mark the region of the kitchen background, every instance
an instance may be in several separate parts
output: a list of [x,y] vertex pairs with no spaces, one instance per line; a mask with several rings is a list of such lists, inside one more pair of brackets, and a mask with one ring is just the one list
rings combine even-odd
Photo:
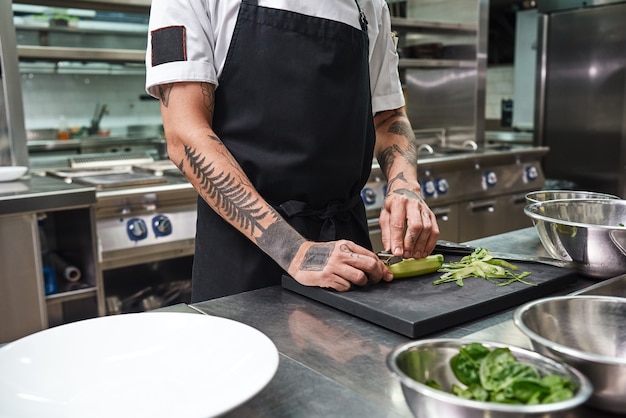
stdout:
[[[13,0],[13,17],[10,3],[0,2],[0,31],[2,64],[0,98],[0,119],[0,165],[30,165],[29,177],[0,191],[0,254],[15,263],[0,263],[0,317],[21,318],[0,332],[0,342],[31,331],[87,317],[146,310],[188,299],[190,274],[194,247],[196,192],[167,158],[157,100],[146,95],[144,64],[149,0]],[[392,27],[400,36],[400,73],[406,91],[408,113],[419,140],[419,175],[425,199],[437,217],[442,239],[464,242],[533,225],[524,212],[526,192],[579,180],[582,188],[624,195],[626,176],[624,171],[625,147],[624,88],[625,0],[546,0],[536,4],[531,0],[388,0],[392,14]],[[374,250],[381,250],[378,216],[386,184],[376,160],[372,162],[372,174],[362,191]],[[45,264],[51,253],[83,272],[78,280],[47,280]],[[35,209],[22,205],[22,197],[40,184],[55,188],[51,199]],[[86,199],[75,204],[59,193],[65,188],[81,187]],[[562,81],[562,72],[576,67],[578,76],[560,90],[546,87]],[[558,53],[584,49],[583,57],[600,57],[594,65]],[[581,34],[572,45],[552,48],[547,39],[563,43]],[[534,81],[539,69],[547,75],[541,84]],[[571,17],[586,30],[572,30]],[[51,8],[50,4],[80,9]],[[50,281],[56,288],[42,288]]]
[[[111,135],[125,134],[127,125],[142,124],[161,124],[158,102],[146,98],[142,87],[145,81],[144,75],[79,75],[39,74],[25,71],[22,75],[22,85],[26,130],[34,130],[56,128],[64,124],[69,128],[83,126],[91,120],[96,103],[107,103],[110,112],[102,118],[101,128],[111,130]],[[501,116],[502,100],[512,100],[514,95],[514,68],[512,64],[488,66],[487,76],[485,116],[489,120],[500,121]],[[80,86],[80,95],[75,94],[76,85]]]
[[[31,131],[65,128],[78,129],[90,123],[98,103],[108,105],[108,113],[102,117],[101,127],[113,136],[126,134],[126,126],[160,124],[159,103],[147,97],[143,89],[145,77],[141,68],[125,68],[108,65],[62,65],[41,63],[28,65],[22,63],[20,69],[26,130]],[[505,38],[500,43],[501,54],[493,53],[494,59],[497,55],[501,61],[489,64],[486,79],[486,98],[485,119],[494,121],[490,126],[497,128],[501,117],[503,100],[512,100],[514,95],[514,70],[512,52],[513,48],[516,12],[526,6],[523,1],[503,1],[491,4],[491,30],[495,38]],[[140,15],[130,17],[136,22],[126,23],[120,20],[129,19],[128,14],[123,18],[111,13],[94,12],[88,19],[81,22],[82,28],[108,26],[107,30],[117,27],[125,31],[131,30],[141,34],[147,31],[147,18]],[[59,12],[69,15],[84,15],[86,11],[79,9],[58,9],[42,6],[33,6],[16,4],[14,21],[17,27],[32,23],[25,18],[29,13],[52,14]],[[18,44],[29,44],[31,33],[18,30]],[[29,132],[31,140],[37,133]]]

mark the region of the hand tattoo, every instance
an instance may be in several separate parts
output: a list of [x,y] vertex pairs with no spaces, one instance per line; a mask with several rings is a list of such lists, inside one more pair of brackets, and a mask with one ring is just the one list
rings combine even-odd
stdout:
[[306,253],[303,261],[300,267],[300,270],[309,271],[322,271],[327,264],[335,244],[331,243],[326,244],[314,245],[309,248]]

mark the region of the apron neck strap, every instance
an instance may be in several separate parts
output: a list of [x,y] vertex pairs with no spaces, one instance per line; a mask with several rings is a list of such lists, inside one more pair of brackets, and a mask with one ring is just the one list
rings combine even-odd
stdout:
[[[355,0],[356,5],[359,13],[359,20],[361,27],[362,31],[366,32],[367,34],[367,30],[368,22],[364,13],[361,9],[360,4],[359,6],[358,0]],[[242,0],[242,3],[244,3],[255,6],[258,6],[258,0]]]
[[355,0],[356,5],[359,12],[359,21],[363,32],[367,33],[367,30],[368,22],[365,15],[360,6],[358,0]]

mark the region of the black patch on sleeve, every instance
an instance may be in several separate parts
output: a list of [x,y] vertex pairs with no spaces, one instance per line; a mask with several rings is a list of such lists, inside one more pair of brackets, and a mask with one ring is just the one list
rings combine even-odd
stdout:
[[154,30],[151,34],[152,56],[152,67],[162,64],[172,62],[183,61],[187,61],[186,50],[186,35],[184,26],[171,26]]

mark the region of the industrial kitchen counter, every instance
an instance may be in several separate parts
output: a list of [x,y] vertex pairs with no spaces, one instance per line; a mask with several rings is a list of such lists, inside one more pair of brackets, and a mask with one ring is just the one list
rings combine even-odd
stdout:
[[[394,380],[386,366],[386,355],[399,344],[410,340],[406,337],[276,286],[196,304],[189,307],[181,305],[169,309],[196,310],[211,315],[229,318],[249,325],[260,330],[272,339],[280,352],[280,363],[276,376],[259,395],[226,416],[278,417],[347,416],[390,417],[412,416],[403,396],[399,382]],[[491,339],[512,342],[499,330],[511,323],[513,308],[427,336],[436,337]],[[533,228],[528,228],[474,241],[470,244],[496,248],[501,251],[533,255],[545,255]],[[592,285],[594,281],[579,276],[577,283],[554,294],[567,294]],[[580,407],[571,417],[603,417],[602,412]]]
[[0,183],[0,215],[7,215],[28,212],[45,211],[63,208],[90,205],[96,202],[95,188],[83,185],[68,184],[58,179],[34,175],[29,178],[17,181]]

